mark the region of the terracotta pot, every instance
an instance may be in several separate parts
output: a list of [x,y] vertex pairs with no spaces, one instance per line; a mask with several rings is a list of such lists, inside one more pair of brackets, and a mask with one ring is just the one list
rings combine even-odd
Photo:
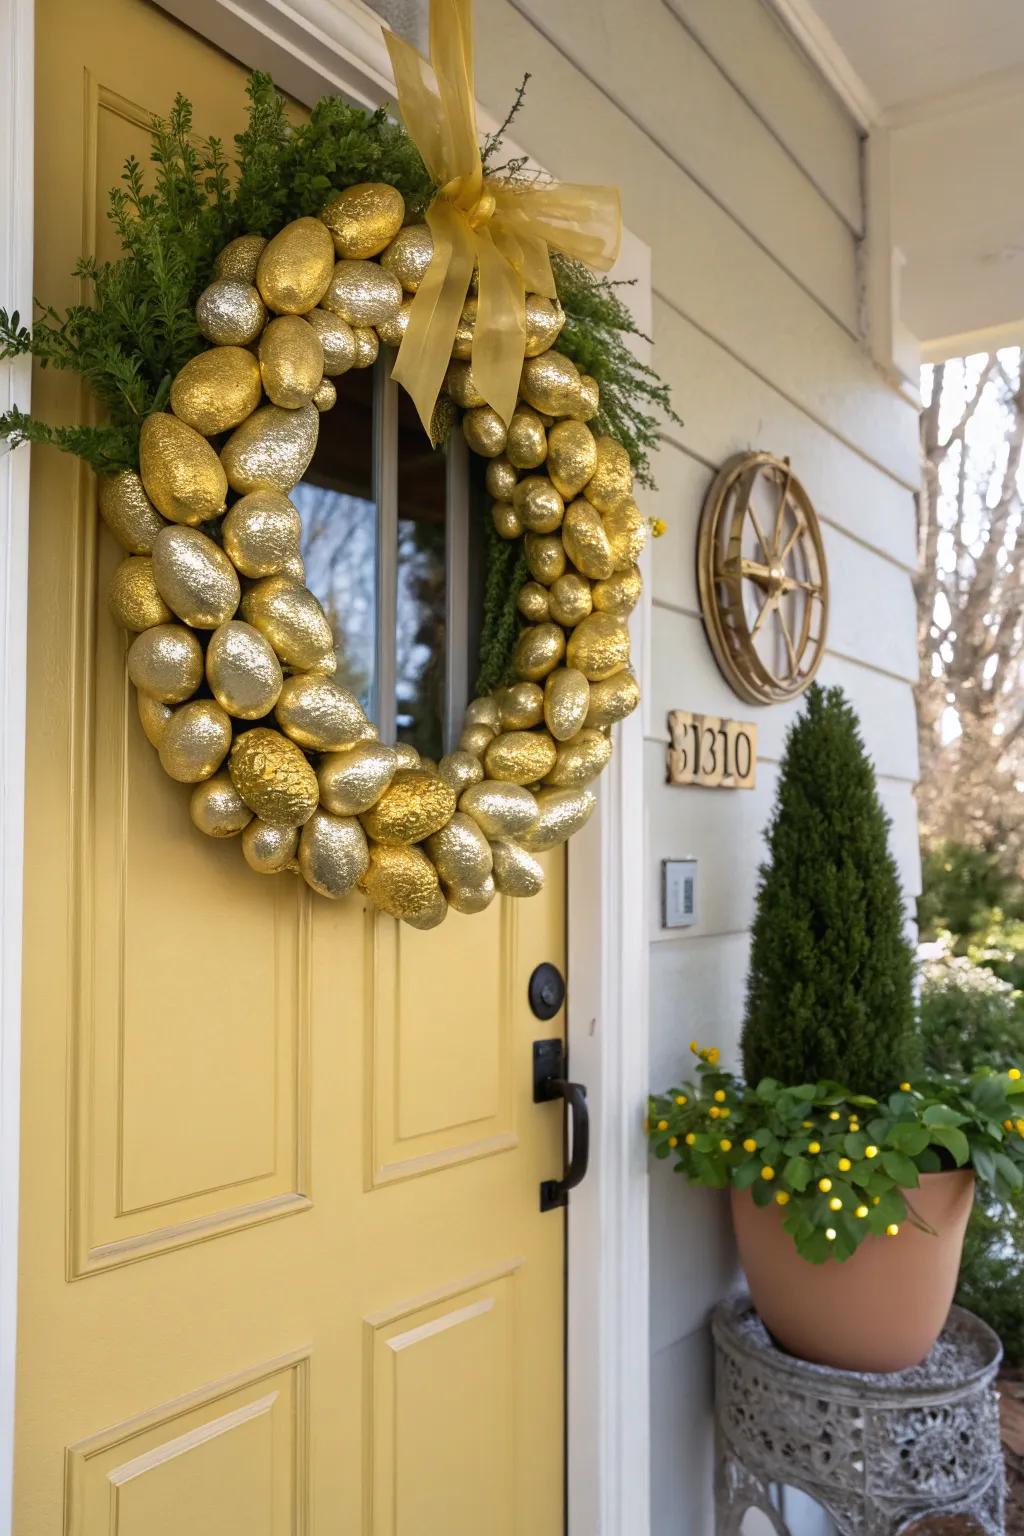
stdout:
[[974,1197],[974,1174],[969,1169],[922,1175],[919,1189],[909,1193],[915,1211],[936,1230],[934,1236],[904,1221],[898,1237],[869,1236],[849,1260],[815,1265],[801,1258],[783,1226],[783,1212],[776,1204],[757,1208],[749,1192],[731,1191],[732,1213],[740,1257],[755,1307],[772,1336],[786,1351],[810,1361],[842,1369],[870,1372],[893,1372],[921,1363],[942,1330],[955,1293],[964,1236]]

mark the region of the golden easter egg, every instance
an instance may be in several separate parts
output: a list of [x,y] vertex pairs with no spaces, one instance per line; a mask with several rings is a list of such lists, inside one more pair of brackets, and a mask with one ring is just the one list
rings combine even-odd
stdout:
[[367,870],[369,862],[369,849],[363,828],[355,817],[335,815],[318,808],[302,828],[298,848],[299,871],[308,885],[319,894],[336,900],[354,889]]
[[196,525],[216,516],[224,509],[227,487],[224,470],[214,449],[202,435],[169,413],[157,412],[146,417],[142,424],[139,445],[141,478],[147,495],[160,514],[176,523]]
[[585,729],[580,731],[570,740],[562,742],[558,748],[555,764],[546,777],[546,783],[559,788],[577,788],[587,785],[598,776],[611,758],[612,746],[610,736],[599,730]]
[[147,496],[141,478],[135,471],[126,469],[111,476],[102,476],[99,481],[99,510],[104,521],[124,548],[131,554],[150,554],[157,535],[166,524]]
[[231,750],[229,769],[232,781],[240,795],[260,819],[277,826],[294,827],[303,825],[315,811],[318,800],[318,787],[315,773],[301,749],[281,733],[265,727],[255,727],[236,736]]
[[576,366],[569,358],[554,350],[548,350],[537,356],[526,358],[522,372],[520,392],[529,405],[539,412],[556,417],[570,415],[579,402],[580,375]]
[[164,624],[150,628],[138,635],[129,648],[127,656],[127,668],[130,679],[139,691],[165,703],[178,703],[189,698],[199,686],[203,676],[203,651],[193,631],[185,626],[174,624]]
[[580,399],[578,404],[571,414],[573,418],[585,422],[591,421],[598,413],[600,406],[600,394],[598,382],[591,375],[582,374],[580,381]]
[[565,627],[572,628],[590,614],[593,607],[592,587],[590,581],[575,572],[567,572],[551,584],[549,596],[550,617]]
[[537,818],[537,802],[530,790],[518,785],[485,780],[466,789],[459,798],[459,810],[470,816],[488,839],[516,837],[532,825]]
[[235,789],[228,773],[224,771],[197,783],[190,798],[190,817],[197,829],[206,835],[216,838],[227,838],[240,834],[253,819],[253,814]]
[[481,884],[491,872],[493,857],[487,840],[477,823],[466,812],[456,811],[446,825],[427,839],[426,850],[445,885],[464,886]]
[[195,700],[183,704],[175,710],[162,735],[158,751],[161,765],[170,777],[182,783],[193,783],[207,779],[219,769],[231,747],[232,731],[230,718],[216,702],[209,700]]
[[330,626],[318,601],[308,589],[287,577],[278,575],[260,580],[243,595],[241,607],[242,617],[266,637],[285,666],[302,669],[312,666],[334,647]]
[[173,712],[170,706],[138,690],[136,695],[139,720],[146,738],[153,747],[158,749],[166,726]]
[[271,320],[259,340],[259,368],[264,392],[273,404],[292,410],[311,403],[315,391],[324,376],[324,353],[317,330],[303,318],[296,315],[284,315]]
[[563,500],[548,477],[540,475],[528,475],[518,481],[513,494],[513,506],[523,527],[534,533],[545,534],[554,532],[562,523],[564,512]]
[[603,516],[604,527],[611,547],[615,573],[626,573],[632,570],[644,547],[647,535],[647,523],[631,498],[624,496]]
[[549,591],[539,583],[530,580],[521,588],[517,600],[517,611],[531,623],[540,623],[548,621],[551,617]]
[[514,412],[508,426],[506,455],[512,465],[519,469],[533,469],[543,464],[548,452],[548,438],[543,422],[538,414],[528,406],[520,405]]
[[502,732],[495,737],[485,751],[484,764],[487,776],[494,781],[525,785],[537,783],[547,775],[554,763],[556,755],[555,743],[546,732],[524,731]]
[[217,346],[193,357],[176,375],[170,389],[170,406],[174,415],[198,432],[208,437],[233,429],[255,410],[261,399],[260,367],[250,351],[240,346]]
[[423,912],[404,918],[404,922],[409,926],[417,930],[426,931],[436,928],[446,919],[449,910],[448,903],[439,889],[434,894],[430,903]]
[[464,412],[462,420],[463,434],[471,450],[483,458],[495,458],[505,450],[507,435],[505,425],[498,413],[489,406],[485,405]]
[[625,448],[611,437],[601,436],[596,439],[597,463],[593,474],[586,487],[587,500],[601,513],[609,512],[616,503],[632,492],[632,471],[629,456]]
[[421,760],[419,752],[411,743],[399,742],[394,749],[396,753],[398,769],[415,769],[420,766]]
[[596,796],[592,790],[584,788],[541,788],[536,793],[539,815],[533,826],[520,835],[522,846],[534,853],[561,845],[585,825],[596,807]]
[[397,768],[397,756],[394,749],[376,741],[361,741],[347,750],[327,753],[321,758],[317,771],[321,805],[337,816],[356,816],[372,807],[391,783]]
[[482,759],[484,752],[495,734],[494,730],[486,724],[464,726],[458,741],[458,750],[465,752]]
[[565,317],[561,305],[547,297],[536,294],[528,294],[525,303],[525,357],[531,358],[548,351],[554,344],[563,326]]
[[313,328],[321,345],[323,356],[323,372],[328,379],[342,375],[355,365],[357,348],[354,330],[345,320],[320,306],[310,311],[303,319]]
[[297,675],[285,681],[275,708],[275,716],[280,727],[289,737],[306,749],[321,752],[338,751],[365,739],[366,717],[358,700],[350,690],[327,677],[314,675]]
[[453,790],[458,798],[466,788],[482,781],[485,773],[479,758],[470,753],[458,749],[442,757],[438,766],[438,774]]
[[453,358],[459,360],[467,360],[471,358],[474,335],[478,309],[478,299],[470,296],[464,304],[453,342],[452,353]]
[[628,663],[630,651],[629,631],[622,619],[606,613],[593,613],[572,631],[568,645],[568,665],[579,669],[591,682],[604,680],[622,670]]
[[160,594],[174,613],[194,629],[214,629],[232,617],[238,606],[241,594],[239,579],[234,567],[220,546],[198,529],[183,526],[165,528],[155,542],[152,558],[154,578]]
[[433,239],[429,228],[424,222],[401,228],[380,257],[380,265],[397,279],[405,292],[415,295],[428,269],[433,255]]
[[500,727],[500,712],[496,699],[491,695],[484,695],[475,698],[467,705],[464,716],[464,724],[469,725],[488,725],[495,733]]
[[113,573],[107,595],[109,609],[118,623],[128,630],[139,631],[171,621],[172,613],[159,592],[154,576],[152,559],[146,556],[129,556],[122,560]]
[[504,895],[519,898],[532,897],[540,892],[544,883],[543,869],[533,854],[513,842],[497,840],[492,843],[493,877],[497,891]]
[[585,423],[570,418],[558,422],[552,427],[548,439],[547,473],[565,500],[570,500],[577,496],[592,477],[597,466],[597,445],[593,434]]
[[505,455],[493,459],[487,464],[485,472],[485,483],[488,493],[498,501],[510,501],[518,478],[518,473]]
[[196,319],[199,330],[205,339],[219,346],[248,346],[259,336],[267,320],[267,311],[257,288],[249,282],[225,276],[214,281],[201,293],[196,305]]
[[592,590],[593,605],[596,610],[627,618],[639,602],[642,592],[642,578],[639,569],[634,565],[625,570],[616,570],[608,579],[594,583]]
[[390,184],[365,182],[352,185],[331,197],[319,214],[332,236],[336,253],[339,257],[360,259],[372,257],[383,251],[401,230],[405,214],[404,200],[400,192]]
[[367,328],[393,317],[402,305],[403,293],[399,280],[375,262],[367,260],[339,260],[336,265],[322,301],[322,307],[338,315],[353,327]]
[[[380,341],[391,347],[399,347],[403,340],[410,320],[412,298],[404,298],[396,314],[379,322],[375,328]],[[438,406],[442,403],[439,399]]]
[[454,402],[463,409],[477,408],[486,404],[486,399],[480,391],[472,372],[471,362],[464,360],[452,360],[449,365],[446,373],[445,386],[448,393]]
[[299,828],[273,825],[254,817],[246,827],[242,835],[242,847],[244,856],[250,868],[259,874],[275,874],[297,866],[296,861],[299,833]]
[[587,729],[606,728],[630,715],[640,702],[640,689],[637,680],[629,671],[624,670],[604,680],[592,682],[590,690],[590,707],[584,724]]
[[274,707],[284,682],[280,663],[270,644],[258,630],[243,621],[233,620],[220,625],[211,636],[206,653],[206,674],[208,683],[218,703],[231,715],[237,718],[251,720],[262,718]]
[[362,327],[358,326],[353,328],[355,344],[355,359],[352,367],[359,369],[372,367],[376,362],[379,355],[379,341],[376,331],[371,327]]
[[240,235],[221,250],[214,263],[213,274],[214,278],[231,278],[250,284],[254,284],[259,258],[268,240],[260,233]]
[[407,920],[427,913],[434,905],[439,888],[438,876],[431,862],[419,848],[403,845],[387,845],[375,844],[370,847],[368,870],[360,882],[361,887],[378,909],[394,917]]
[[588,712],[590,691],[588,681],[580,671],[567,667],[560,667],[548,676],[545,683],[544,706],[544,717],[547,728],[553,738],[559,742],[564,742],[575,736],[582,726]]
[[299,553],[302,528],[301,515],[284,493],[275,489],[251,492],[234,503],[224,518],[221,531],[224,549],[239,572],[244,576],[255,579],[278,573],[287,560]]
[[313,395],[312,402],[320,413],[323,414],[331,410],[337,402],[337,389],[331,379],[325,376],[321,381]]
[[235,430],[222,450],[221,461],[232,489],[243,495],[258,490],[290,491],[302,478],[314,454],[319,432],[319,412],[311,403],[293,410],[271,405],[262,406]]
[[318,218],[302,217],[288,224],[269,241],[259,257],[256,274],[256,285],[267,307],[276,313],[303,314],[314,308],[325,294],[334,271],[335,255],[333,240],[325,225]]
[[537,683],[524,681],[511,684],[499,692],[500,726],[503,731],[526,730],[540,723],[543,717],[543,690]]
[[436,774],[419,769],[400,769],[374,805],[361,816],[366,833],[378,843],[393,844],[418,843],[440,829],[450,818],[456,807],[456,794],[450,786]]
[[486,909],[494,901],[496,890],[492,874],[477,885],[461,886],[449,885],[446,890],[447,901],[452,909],[463,914],[476,914]]
[[613,573],[614,562],[611,546],[600,516],[594,507],[585,498],[580,498],[570,504],[566,511],[561,533],[567,556],[580,573],[593,579],[605,579]]
[[549,586],[566,572],[566,553],[562,538],[559,533],[548,535],[540,535],[527,532],[524,537],[524,552],[529,572],[540,583]]
[[507,540],[518,538],[523,532],[523,526],[511,502],[498,501],[492,504],[491,514],[494,527],[499,536]]
[[561,660],[566,650],[565,635],[559,625],[550,622],[528,627],[520,633],[513,652],[512,667],[517,677],[523,680],[536,682],[546,677]]

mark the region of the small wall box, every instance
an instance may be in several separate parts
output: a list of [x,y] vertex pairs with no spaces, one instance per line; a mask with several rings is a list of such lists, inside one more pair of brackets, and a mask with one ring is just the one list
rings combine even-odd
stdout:
[[662,927],[668,929],[688,928],[695,925],[698,919],[697,900],[697,859],[664,859],[662,863]]

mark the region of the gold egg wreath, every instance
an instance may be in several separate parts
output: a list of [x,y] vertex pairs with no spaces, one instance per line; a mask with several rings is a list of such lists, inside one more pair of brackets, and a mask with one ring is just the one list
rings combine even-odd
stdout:
[[[612,756],[611,727],[638,705],[626,620],[640,597],[645,521],[632,498],[632,471],[626,449],[587,426],[599,408],[598,387],[555,347],[563,317],[556,301],[528,295],[520,399],[507,427],[476,389],[471,362],[475,301],[468,298],[445,383],[471,450],[484,457],[495,528],[504,540],[522,540],[530,578],[517,595],[526,624],[515,641],[512,683],[469,704],[457,750],[433,764],[408,745],[384,745],[353,694],[335,681],[334,637],[320,603],[304,583],[299,514],[287,494],[302,479],[316,448],[320,416],[336,402],[335,376],[376,362],[379,343],[396,347],[433,250],[426,224],[406,224],[402,194],[387,184],[361,184],[332,197],[320,218],[299,217],[270,238],[242,235],[222,251],[195,313],[208,347],[183,366],[170,385],[169,412],[153,413],[141,425],[139,473],[127,469],[101,482],[100,513],[128,553],[113,574],[109,598],[114,617],[135,635],[126,659],[144,730],[172,779],[192,784],[191,820],[207,836],[239,836],[246,862],[261,874],[296,868],[314,892],[337,899],[358,885],[380,909],[423,929],[440,924],[449,909],[480,912],[498,892],[525,897],[540,891],[544,875],[535,854],[558,845],[586,823],[596,804],[592,784]],[[230,433],[219,454],[209,439]],[[212,698],[195,697],[205,681]]]

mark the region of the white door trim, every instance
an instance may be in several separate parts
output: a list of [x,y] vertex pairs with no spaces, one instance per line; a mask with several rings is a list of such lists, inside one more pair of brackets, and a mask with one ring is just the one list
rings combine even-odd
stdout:
[[[0,445],[0,1532],[10,1536],[12,1516],[14,1402],[17,1323],[22,914],[23,881],[25,706],[27,652],[29,447],[10,452]],[[0,305],[18,310],[26,322],[31,320],[33,242],[34,0],[0,0]],[[0,411],[29,404],[31,365],[26,358],[0,366]]]
[[[569,862],[569,1032],[571,1072],[588,1086],[592,1121],[592,1173],[571,1199],[568,1227],[569,1282],[567,1360],[569,1536],[647,1536],[649,1529],[649,1330],[646,1156],[640,1121],[647,1090],[647,964],[644,862],[643,711],[620,726],[617,753],[602,780],[598,811],[585,833],[573,840]],[[28,449],[0,460],[0,720],[2,724],[0,825],[3,988],[0,998],[0,1451],[0,1536],[10,1536],[17,1263],[18,1123],[25,646],[27,595]],[[359,0],[159,0],[163,8],[249,67],[267,69],[280,87],[304,102],[335,91],[372,108],[393,98],[390,69],[377,15]],[[0,245],[0,303],[11,293],[27,315],[31,296],[33,0],[0,0],[0,18],[14,44],[0,60],[0,207],[5,208],[7,237]],[[642,241],[626,236],[620,274],[638,279],[631,297],[645,330],[650,320],[650,253]],[[635,664],[643,686],[647,678],[649,607],[646,599],[633,620]],[[0,387],[27,402],[27,371],[18,369]],[[481,112],[484,131],[495,125]]]

